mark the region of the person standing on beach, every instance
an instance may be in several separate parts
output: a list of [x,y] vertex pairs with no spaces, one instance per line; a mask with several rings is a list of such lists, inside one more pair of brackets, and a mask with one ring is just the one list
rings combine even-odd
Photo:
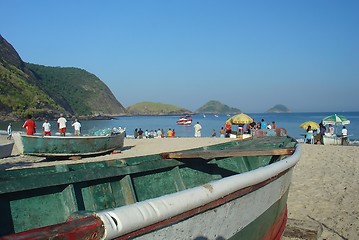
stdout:
[[344,125],[341,132],[342,134],[342,140],[341,144],[344,145],[348,145],[348,132],[345,126]]
[[157,138],[161,138],[162,136],[162,132],[160,128],[158,128],[157,133]]
[[63,116],[63,114],[60,114],[60,118],[57,120],[59,132],[61,136],[65,136],[66,132],[66,125],[67,121]]
[[45,119],[43,124],[42,125],[43,132],[44,136],[51,136],[51,124],[47,121],[49,120]]
[[134,138],[137,139],[138,137],[138,131],[137,127],[134,131]]
[[263,118],[261,121],[260,129],[263,130],[265,130],[267,128],[267,124],[264,120]]
[[212,131],[212,137],[216,137],[216,130],[214,128]]
[[143,133],[144,133],[142,129],[140,128],[139,127],[138,133],[138,137],[139,139],[143,139]]
[[221,127],[220,132],[220,137],[222,138],[226,137],[225,136],[226,131],[225,131],[224,127]]
[[324,126],[322,122],[319,123],[319,128],[320,142],[322,145],[324,144],[323,137],[324,136],[326,131],[326,127]]
[[78,119],[75,119],[75,121],[72,125],[74,128],[74,132],[75,136],[80,136],[80,133],[81,125],[78,121]]
[[199,123],[198,121],[194,126],[195,133],[194,134],[195,137],[201,137],[201,130],[202,128],[200,124]]
[[170,127],[169,130],[167,132],[167,137],[169,138],[173,137],[173,132]]
[[10,140],[11,140],[12,136],[12,125],[10,122],[7,128],[7,136],[8,134],[7,139]]
[[31,116],[29,113],[28,118],[25,122],[22,127],[26,129],[26,134],[29,135],[34,135],[34,134],[36,131],[36,126],[35,122],[32,118],[32,114]]

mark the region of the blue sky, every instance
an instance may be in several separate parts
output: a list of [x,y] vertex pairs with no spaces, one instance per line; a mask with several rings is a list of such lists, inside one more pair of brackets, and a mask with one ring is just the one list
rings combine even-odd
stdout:
[[285,104],[292,112],[319,111],[339,112],[344,111],[359,111],[359,1],[353,0],[333,1],[329,0],[243,1],[239,0],[217,1],[210,0],[156,1],[37,1],[1,0],[0,34],[12,44],[24,61],[48,66],[77,67],[93,73],[108,85],[120,103],[126,107],[142,101],[162,102],[195,110],[210,100],[216,100],[249,113],[263,112],[277,104]]

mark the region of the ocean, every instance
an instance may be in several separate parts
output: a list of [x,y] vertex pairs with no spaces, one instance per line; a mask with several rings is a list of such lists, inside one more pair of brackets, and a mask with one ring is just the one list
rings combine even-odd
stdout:
[[[126,128],[126,132],[128,136],[133,135],[134,129],[142,128],[143,131],[149,130],[163,129],[166,133],[169,128],[175,129],[177,137],[194,137],[194,132],[193,125],[198,121],[202,127],[202,137],[211,137],[212,130],[215,129],[218,137],[220,128],[224,126],[225,122],[229,117],[224,114],[215,115],[206,114],[205,118],[203,114],[196,114],[192,116],[193,121],[191,126],[182,126],[176,125],[176,122],[180,116],[119,116],[112,120],[87,120],[81,122],[82,126],[81,130],[82,134],[87,134],[117,127]],[[289,136],[298,139],[302,138],[301,134],[305,133],[304,129],[299,128],[300,124],[306,121],[313,121],[318,123],[325,117],[334,114],[333,112],[311,112],[307,113],[245,113],[253,118],[256,122],[261,121],[262,117],[267,122],[275,121],[278,128],[285,128]],[[359,112],[341,112],[337,115],[342,115],[348,118],[352,122],[347,126],[350,141],[359,141]],[[24,131],[21,128],[23,122],[13,122],[13,131]],[[6,130],[8,122],[0,122],[0,130]],[[54,121],[50,121],[53,131],[57,128],[57,123]],[[41,128],[42,122],[36,122],[38,133]],[[336,132],[340,135],[342,126],[336,126]],[[72,127],[68,125],[68,132],[73,132]]]

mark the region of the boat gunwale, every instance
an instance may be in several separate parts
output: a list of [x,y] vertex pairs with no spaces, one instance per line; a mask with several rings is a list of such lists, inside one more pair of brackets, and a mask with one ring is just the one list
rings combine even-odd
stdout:
[[99,138],[115,138],[121,136],[122,132],[121,134],[109,135],[86,135],[76,136],[72,135],[66,136],[53,136],[35,135],[30,135],[20,134],[21,137],[32,138],[41,138],[58,139],[78,139]]
[[[189,211],[228,195],[232,193],[270,179],[294,167],[299,160],[301,153],[301,146],[296,144],[294,153],[282,160],[271,164],[264,167],[260,167],[251,171],[238,174],[221,179],[213,181],[203,185],[177,192],[139,202],[133,204],[95,212],[95,216],[99,216],[104,223],[106,229],[105,233],[108,240],[107,235],[111,238],[119,237],[123,235],[145,227],[165,220],[169,218],[174,217],[183,212]],[[155,213],[151,214],[151,221],[148,220],[150,216],[141,214],[148,213],[155,210]],[[182,199],[193,199],[193,196],[196,196],[196,201],[187,202]],[[136,215],[143,219],[136,219],[134,212],[141,212]],[[120,230],[117,226],[121,226]],[[171,205],[171,208],[166,207]]]

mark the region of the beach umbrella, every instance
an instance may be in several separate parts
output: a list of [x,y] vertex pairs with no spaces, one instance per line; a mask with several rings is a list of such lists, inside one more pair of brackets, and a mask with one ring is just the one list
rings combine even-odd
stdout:
[[329,124],[336,125],[343,125],[350,124],[350,119],[349,121],[346,117],[339,115],[335,114],[326,117],[322,119],[322,123],[325,125]]
[[305,121],[307,122],[303,122],[302,125],[301,123],[299,127],[305,129],[305,130],[309,127],[307,126],[311,126],[312,129],[319,129],[319,124],[315,122],[311,121]]
[[246,124],[251,123],[254,121],[251,117],[243,113],[242,113],[235,115],[231,117],[228,119],[227,119],[226,123],[228,123],[238,125],[242,125]]

